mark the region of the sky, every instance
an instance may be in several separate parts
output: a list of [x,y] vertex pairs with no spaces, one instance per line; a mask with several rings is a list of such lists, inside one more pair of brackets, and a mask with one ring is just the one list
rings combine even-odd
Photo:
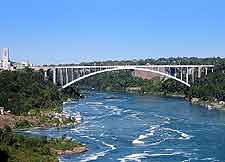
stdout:
[[11,60],[17,61],[24,60],[29,60],[35,64],[46,64],[75,63],[91,61],[135,59],[184,56],[189,57],[195,56],[196,57],[225,57],[225,0],[0,0],[0,48],[6,47],[10,48],[10,52]]

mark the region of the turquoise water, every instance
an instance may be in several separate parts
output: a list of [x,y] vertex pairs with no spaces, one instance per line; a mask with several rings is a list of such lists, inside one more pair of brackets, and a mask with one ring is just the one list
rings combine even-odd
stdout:
[[113,162],[117,161],[126,162],[131,161],[142,162],[176,162],[221,161],[225,161],[225,113],[217,111],[208,111],[207,109],[191,105],[187,102],[181,99],[131,95],[119,93],[103,93],[91,92],[86,98],[76,103],[65,105],[64,110],[70,113],[76,112],[80,112],[83,118],[83,123],[72,128],[39,130],[32,130],[32,134],[45,135],[55,137],[61,136],[65,134],[69,137],[76,139],[88,145],[89,151],[80,155],[72,155],[60,157],[61,162],[85,162],[89,161],[106,162]]

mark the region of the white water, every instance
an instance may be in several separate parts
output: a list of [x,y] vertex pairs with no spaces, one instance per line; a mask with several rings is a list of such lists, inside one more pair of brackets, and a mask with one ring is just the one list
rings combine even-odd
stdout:
[[80,112],[83,118],[83,122],[73,128],[38,130],[33,130],[26,133],[46,135],[53,137],[61,136],[65,134],[69,137],[76,139],[87,145],[89,149],[86,153],[79,155],[72,155],[59,157],[62,162],[86,162],[90,161],[105,162],[116,162],[114,161],[128,162],[132,161],[139,162],[186,162],[191,161],[195,162],[202,161],[225,161],[225,117],[224,113],[211,111],[198,107],[194,107],[182,100],[156,97],[135,96],[131,96],[124,94],[112,93],[114,94],[91,92],[87,98],[74,104],[65,105],[64,111],[71,113]]

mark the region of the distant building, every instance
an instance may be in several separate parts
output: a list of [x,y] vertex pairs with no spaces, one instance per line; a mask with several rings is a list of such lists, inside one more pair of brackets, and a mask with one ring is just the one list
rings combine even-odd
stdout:
[[11,70],[11,64],[9,58],[9,48],[3,48],[2,51],[2,69],[5,70]]
[[9,52],[10,52],[9,48],[3,48],[2,51],[2,60],[0,65],[0,69],[3,70],[19,70],[23,69],[27,67],[31,67],[32,65],[29,61],[13,62],[10,61],[10,56]]
[[22,61],[20,62],[16,62],[12,63],[12,65],[15,70],[19,70],[23,69],[27,67],[32,67],[32,64],[28,61]]

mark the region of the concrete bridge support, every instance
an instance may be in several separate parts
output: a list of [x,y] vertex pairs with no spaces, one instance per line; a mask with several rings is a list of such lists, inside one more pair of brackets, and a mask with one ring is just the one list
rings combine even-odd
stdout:
[[65,72],[66,80],[66,85],[69,81],[68,74],[68,70],[69,69],[65,68]]
[[186,71],[186,82],[189,83],[189,68],[187,66]]
[[46,81],[48,78],[47,70],[44,70],[44,77]]
[[181,66],[181,75],[180,73],[181,77],[180,75],[181,78],[179,79],[183,80],[183,68]]
[[191,72],[192,76],[192,83],[194,83],[195,79],[195,68],[192,68]]
[[198,78],[201,78],[201,67],[198,67]]
[[59,73],[60,72],[59,80],[60,78],[60,84],[62,87],[64,83],[62,82],[64,82],[63,77],[63,69],[60,69]]
[[71,69],[71,77],[73,81],[74,79],[74,69]]
[[53,69],[53,84],[57,85],[56,84],[56,69]]
[[174,72],[175,70],[174,76],[177,77],[177,69],[175,67]]

